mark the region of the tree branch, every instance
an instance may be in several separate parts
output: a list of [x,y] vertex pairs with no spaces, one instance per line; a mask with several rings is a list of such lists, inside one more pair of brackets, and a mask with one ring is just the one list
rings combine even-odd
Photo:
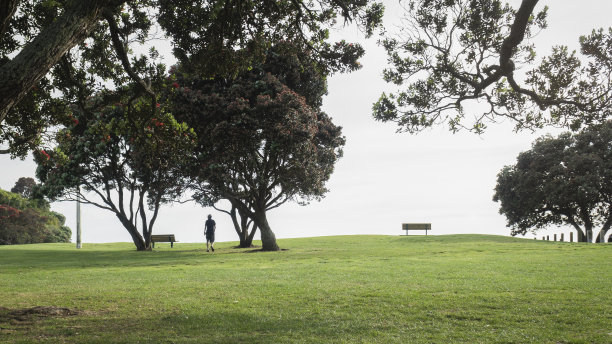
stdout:
[[513,72],[515,68],[514,62],[510,59],[514,54],[516,48],[523,40],[529,19],[535,6],[539,0],[523,0],[519,9],[516,14],[515,19],[511,27],[510,34],[503,41],[500,49],[499,64],[499,68],[480,83],[480,85],[474,89],[474,94],[478,94],[483,90],[501,78],[501,77]]
[[133,69],[130,63],[129,58],[125,49],[124,45],[119,36],[119,29],[115,20],[113,13],[107,9],[102,10],[102,15],[109,25],[110,30],[111,38],[115,52],[127,74],[148,94],[154,97],[156,96],[147,83],[143,80],[140,77]]
[[70,2],[71,6],[67,8],[64,13],[45,28],[10,61],[0,67],[0,94],[4,95],[0,99],[0,124],[4,121],[10,109],[22,99],[26,94],[60,59],[66,52],[85,39],[100,17],[103,8],[117,6],[127,0],[82,0]]
[[0,3],[0,38],[2,38],[8,29],[8,25],[12,17],[16,11],[19,4],[21,0],[5,0]]

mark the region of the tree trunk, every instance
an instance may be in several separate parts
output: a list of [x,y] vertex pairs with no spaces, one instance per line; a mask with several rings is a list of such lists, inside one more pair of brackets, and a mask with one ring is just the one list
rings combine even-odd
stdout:
[[65,13],[40,32],[37,37],[25,45],[21,52],[10,61],[0,67],[0,94],[4,95],[0,99],[0,126],[4,120],[9,110],[22,99],[28,91],[58,62],[63,55],[73,47],[84,40],[99,19],[103,6],[118,5],[122,1],[114,0],[81,0],[72,2],[72,6],[66,9]]
[[593,243],[593,230],[591,225],[590,227],[587,223],[585,226],[586,240],[586,242],[591,243]]
[[258,228],[256,223],[253,223],[253,226],[250,233],[247,238],[245,244],[246,246],[244,247],[252,247],[253,245],[252,246],[253,239]]
[[239,247],[243,248],[247,246],[244,246],[246,241],[246,234],[243,230],[241,225],[238,220],[238,216],[236,211],[236,207],[232,203],[232,208],[229,214],[232,220],[233,225],[236,232],[239,238],[239,243],[240,241]]
[[596,242],[599,243],[605,243],[606,241],[606,236],[610,226],[605,226],[603,227],[602,227],[596,239]]
[[262,245],[262,251],[279,251],[280,249],[277,244],[276,238],[269,225],[267,219],[265,210],[261,211],[255,210],[255,224],[259,227],[261,235]]
[[[253,238],[257,229],[257,225],[255,222],[249,223],[249,216],[239,209],[238,208],[238,212],[241,218],[240,227],[241,225],[241,231],[240,248],[247,248],[252,247]],[[252,228],[250,227],[252,223]]]
[[608,217],[604,223],[600,231],[600,235],[598,236],[599,240],[598,242],[604,243],[606,242],[605,238],[607,234],[607,233],[612,226],[612,207],[611,205],[608,211]]
[[[257,225],[254,223],[252,229],[250,229],[249,219],[248,215],[243,212],[238,206],[232,203],[232,208],[229,214],[231,218],[236,232],[239,238],[239,248],[247,248],[252,247],[253,238],[257,229]],[[238,217],[241,217],[239,222]]]
[[117,217],[130,234],[135,245],[138,251],[150,251],[151,249],[150,245],[147,246],[144,239],[132,222],[120,213],[116,213]]

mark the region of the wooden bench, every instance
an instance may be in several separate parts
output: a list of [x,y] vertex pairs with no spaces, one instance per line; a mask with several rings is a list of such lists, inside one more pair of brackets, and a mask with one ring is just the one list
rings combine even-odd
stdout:
[[432,229],[431,228],[431,223],[402,223],[402,230],[405,230],[407,236],[409,230],[425,230],[425,235],[427,235],[427,231]]
[[178,242],[175,238],[175,234],[160,234],[156,235],[151,235],[151,241],[154,249],[156,241],[157,242],[170,242],[172,248],[174,242]]

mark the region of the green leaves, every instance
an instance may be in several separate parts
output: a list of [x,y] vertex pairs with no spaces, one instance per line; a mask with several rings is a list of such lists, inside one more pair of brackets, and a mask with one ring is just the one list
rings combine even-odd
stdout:
[[[601,123],[610,117],[612,86],[608,77],[612,63],[612,35],[601,30],[581,39],[582,52],[590,61],[588,66],[581,66],[579,58],[565,47],[555,47],[551,55],[543,59],[538,67],[531,69],[524,79],[517,71],[533,65],[536,56],[534,46],[526,42],[539,30],[546,27],[547,7],[537,13],[533,9],[538,0],[523,0],[518,11],[497,0],[413,0],[407,10],[406,21],[409,29],[398,36],[385,39],[381,43],[386,50],[392,67],[384,70],[384,80],[399,86],[394,98],[383,95],[374,108],[374,119],[396,122],[402,131],[418,132],[437,123],[446,123],[453,132],[464,128],[478,133],[483,131],[487,122],[495,122],[498,117],[508,117],[516,121],[516,129],[537,128],[547,125],[566,127],[576,130],[591,123]],[[465,106],[474,103],[488,104],[486,106]],[[475,109],[466,114],[462,109]],[[391,101],[395,102],[395,108],[390,105]]]
[[609,228],[612,221],[612,148],[612,120],[599,125],[595,125],[576,134],[565,133],[556,138],[546,136],[539,139],[533,144],[532,149],[520,154],[515,165],[505,167],[498,175],[494,201],[500,202],[500,213],[505,215],[514,235],[556,224],[568,224],[575,227],[582,226],[585,233],[592,230],[594,226],[600,226],[605,233]]

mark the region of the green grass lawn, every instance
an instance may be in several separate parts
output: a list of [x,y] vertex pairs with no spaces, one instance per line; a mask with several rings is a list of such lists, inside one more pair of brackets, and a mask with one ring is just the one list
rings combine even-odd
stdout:
[[[85,244],[82,250],[74,250],[74,244],[49,244],[0,247],[0,343],[11,343],[405,343],[612,343],[612,245],[548,242],[493,236],[469,235],[443,236],[346,236],[279,240],[279,245],[289,250],[278,252],[259,252],[231,248],[237,243],[219,243],[215,253],[206,253],[202,244],[160,244],[154,252],[136,252],[132,244]],[[79,313],[71,316],[14,316],[16,311],[35,306],[67,307]]]

